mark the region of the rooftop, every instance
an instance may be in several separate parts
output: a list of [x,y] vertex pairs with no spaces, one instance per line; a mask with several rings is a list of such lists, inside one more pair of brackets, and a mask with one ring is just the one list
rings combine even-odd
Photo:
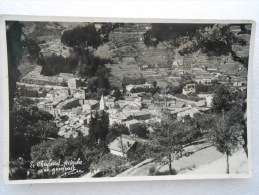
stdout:
[[126,152],[137,142],[126,138],[122,136],[123,137],[118,137],[109,145],[109,149],[112,150],[114,150],[120,152]]

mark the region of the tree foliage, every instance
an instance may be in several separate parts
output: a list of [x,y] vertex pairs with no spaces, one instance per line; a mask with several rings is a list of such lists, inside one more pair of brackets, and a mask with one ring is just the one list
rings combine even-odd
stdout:
[[92,47],[96,50],[100,45],[109,41],[109,33],[120,26],[124,25],[123,24],[117,23],[105,23],[101,24],[101,29],[97,30],[94,23],[89,23],[88,25],[81,27],[77,27],[70,30],[64,31],[61,38],[61,42],[66,45],[72,47],[79,47],[81,48]]
[[19,157],[23,157],[26,161],[30,159],[30,150],[32,146],[44,141],[45,141],[49,138],[57,138],[58,129],[55,123],[53,123],[53,116],[46,112],[40,110],[35,106],[26,104],[26,106],[18,104],[15,104],[13,109],[10,113],[10,159],[15,159]]
[[38,59],[37,63],[42,66],[41,74],[45,76],[50,76],[57,75],[60,73],[73,73],[78,64],[78,59],[75,57],[70,57],[66,58],[61,55],[58,55],[54,53],[50,56],[42,56]]
[[27,51],[29,55],[28,57],[34,61],[35,61],[39,58],[41,54],[40,55],[41,48],[39,46],[34,40],[30,39],[29,40],[26,36],[26,39],[21,41],[22,46],[26,51],[27,49]]
[[212,104],[212,108],[216,113],[220,113],[223,111],[221,110],[227,111],[231,110],[233,104],[234,98],[234,94],[226,87],[228,86],[220,85],[219,87],[215,89],[213,95],[214,93]]
[[15,95],[16,83],[17,82],[20,75],[21,74],[17,67],[22,54],[22,46],[21,41],[22,29],[23,25],[20,22],[16,21],[7,21],[6,24],[7,28],[6,32],[7,44],[8,66],[9,86],[9,99],[10,103],[9,105],[10,109],[12,108],[13,104],[13,99]]
[[107,137],[108,144],[109,143],[113,141],[118,137],[124,134],[125,135],[129,135],[130,133],[129,134],[129,129],[124,125],[122,124],[116,124],[118,123],[113,124],[111,127],[110,125],[109,131]]
[[[48,162],[50,159],[63,162],[67,160],[76,160],[80,159],[82,161],[82,165],[77,165],[76,168],[81,170],[85,172],[89,171],[90,164],[99,162],[100,158],[109,152],[107,145],[103,142],[99,144],[95,142],[89,137],[80,135],[75,138],[72,137],[68,138],[59,138],[53,141],[49,141],[41,143],[32,147],[31,154],[32,160],[35,162],[42,160]],[[56,174],[55,177],[61,176],[65,173],[61,171]],[[38,175],[38,177],[42,177],[44,175]],[[48,173],[48,177],[49,175],[52,173]]]
[[137,124],[133,126],[130,128],[131,135],[132,134],[133,134],[141,138],[147,138],[148,131],[146,125],[142,124]]
[[242,131],[242,126],[238,123],[234,123],[232,118],[229,113],[224,114],[226,113],[223,112],[223,116],[219,115],[215,116],[213,126],[209,134],[210,139],[220,153],[226,154],[227,160],[227,168],[226,173],[229,174],[229,158],[238,147],[239,144],[240,146],[240,139]]
[[106,141],[107,136],[108,132],[109,124],[109,119],[108,114],[104,111],[99,112],[101,113],[96,112],[95,114],[91,116],[91,118],[89,126],[89,137],[90,137],[97,143]]

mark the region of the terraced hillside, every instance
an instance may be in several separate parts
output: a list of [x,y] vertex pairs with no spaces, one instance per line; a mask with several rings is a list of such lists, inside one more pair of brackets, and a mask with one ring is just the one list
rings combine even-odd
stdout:
[[[150,47],[146,47],[143,40],[143,34],[150,28],[150,24],[127,24],[110,33],[110,41],[106,44],[98,48],[95,54],[105,58],[111,58],[115,63],[107,65],[111,71],[111,76],[110,80],[112,84],[119,86],[123,77],[126,76],[138,77],[142,75],[140,68],[143,67],[172,67],[174,61],[182,60],[184,65],[190,68],[196,67],[205,68],[203,67],[212,68],[216,68],[220,71],[224,72],[228,74],[240,76],[241,75],[247,75],[247,70],[243,68],[242,64],[233,60],[231,56],[208,56],[205,54],[197,52],[187,56],[181,56],[175,51],[170,50],[165,43],[160,43],[156,48]],[[247,41],[248,45],[243,47],[234,46],[233,49],[239,57],[249,56],[248,54],[250,35],[241,33],[241,29],[237,26],[233,26],[231,30]],[[184,48],[184,45],[179,46]]]
[[[246,75],[248,71],[243,69],[242,65],[238,62],[234,61],[231,56],[210,56],[197,52],[187,56],[179,56],[176,51],[171,51],[165,43],[159,43],[156,48],[145,46],[143,39],[143,35],[147,30],[151,28],[151,24],[125,24],[125,25],[115,29],[109,36],[109,42],[101,46],[95,51],[95,55],[99,56],[103,58],[111,59],[113,63],[105,65],[110,69],[111,74],[110,81],[114,86],[121,86],[121,84],[123,77],[141,77],[142,73],[141,68],[146,67],[150,68],[155,67],[163,68],[164,67],[171,68],[174,61],[182,60],[184,64],[184,67],[218,68],[218,70],[234,75]],[[24,33],[30,38],[36,40],[40,47],[42,55],[49,55],[53,53],[69,57],[71,48],[64,46],[61,42],[61,36],[63,31],[79,26],[87,25],[87,23],[71,23],[49,22],[44,23],[34,22],[24,22]],[[234,46],[233,49],[237,54],[239,56],[248,56],[249,45],[242,47]],[[249,43],[250,37],[250,35],[241,33],[241,29],[237,26],[233,26],[232,30]],[[33,66],[33,64],[24,63],[27,67],[21,67],[21,70],[26,74]],[[184,48],[184,45],[179,46]]]

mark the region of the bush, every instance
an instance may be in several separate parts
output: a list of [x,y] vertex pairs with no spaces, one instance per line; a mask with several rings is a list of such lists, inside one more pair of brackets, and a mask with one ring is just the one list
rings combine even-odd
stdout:
[[[156,176],[167,175],[171,175],[169,170],[168,170],[161,172],[159,171],[155,173]],[[177,171],[173,168],[172,171],[172,175],[177,175]]]
[[155,166],[153,166],[149,168],[149,174],[150,176],[154,176],[156,172],[156,170]]

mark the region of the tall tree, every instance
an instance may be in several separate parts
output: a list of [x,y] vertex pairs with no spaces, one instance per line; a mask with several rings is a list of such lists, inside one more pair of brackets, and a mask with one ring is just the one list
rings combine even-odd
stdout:
[[22,53],[22,46],[21,41],[22,29],[23,25],[20,22],[16,21],[8,21],[7,23],[6,21],[7,31],[6,29],[7,44],[8,64],[9,85],[9,102],[10,109],[12,108],[14,95],[16,87],[16,82],[17,82],[20,75],[20,72],[17,67]]
[[227,167],[226,169],[226,173],[229,174],[229,158],[237,148],[240,142],[239,140],[240,134],[240,124],[233,124],[233,123],[230,116],[223,111],[222,110],[222,115],[216,115],[214,119],[215,119],[211,130],[208,135],[209,135],[209,138],[216,147],[218,151],[224,154],[226,154],[226,163]]
[[227,111],[231,110],[234,98],[232,93],[227,86],[221,85],[219,87],[215,89],[213,95],[214,93],[212,104],[213,105],[212,108],[215,112],[219,113],[223,110]]
[[152,135],[152,138],[158,151],[154,154],[157,159],[163,159],[165,156],[167,159],[168,166],[170,174],[170,176],[174,174],[172,166],[172,162],[177,155],[182,152],[181,137],[179,137],[179,128],[176,128],[176,124],[174,123],[163,123],[157,127]]

